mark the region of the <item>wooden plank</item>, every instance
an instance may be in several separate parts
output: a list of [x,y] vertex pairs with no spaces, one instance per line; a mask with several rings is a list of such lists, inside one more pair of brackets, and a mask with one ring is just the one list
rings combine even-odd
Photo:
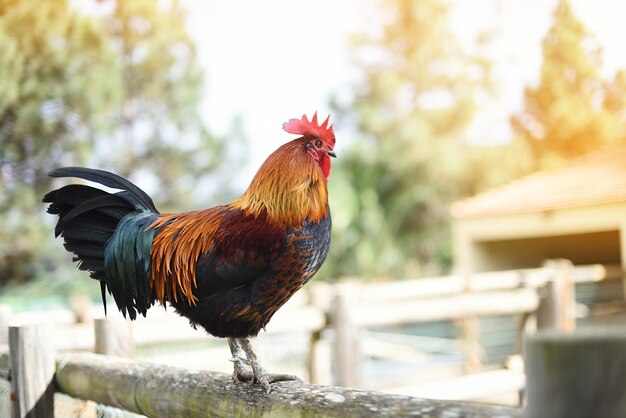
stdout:
[[[605,270],[605,275],[602,279],[609,280],[625,280],[625,273],[623,267],[619,264],[608,264],[603,266]],[[577,281],[576,274],[577,269],[575,267],[574,272],[574,280]]]
[[122,357],[133,357],[135,349],[134,347],[133,332],[131,322],[119,318],[114,319],[95,319],[95,345],[94,352],[100,354]]
[[357,300],[363,303],[376,302],[383,300],[388,300],[390,301],[433,297],[459,293],[463,291],[466,286],[465,279],[461,276],[455,276],[451,276],[390,281],[361,284],[355,281],[351,283],[355,300]]
[[334,343],[335,353],[335,375],[336,381],[339,386],[353,387],[359,387],[360,355],[358,341],[357,342],[359,329],[353,321],[353,317],[354,307],[352,302],[353,290],[353,286],[346,283],[339,286],[331,311],[331,326],[335,333],[335,339]]
[[57,381],[59,390],[73,397],[86,399],[149,416],[178,417],[207,417],[249,416],[262,417],[291,416],[359,417],[428,416],[456,416],[468,418],[508,417],[521,418],[521,409],[448,401],[437,401],[345,388],[303,384],[298,382],[285,382],[273,384],[271,393],[267,396],[260,386],[247,383],[233,383],[230,374],[194,371],[116,358],[108,358],[92,354],[62,356],[58,358]]
[[537,311],[537,326],[541,329],[550,329],[571,330],[575,329],[576,324],[575,319],[575,299],[574,284],[572,278],[572,264],[569,260],[560,259],[546,261],[546,268],[550,273],[550,279],[544,287]]
[[[539,268],[475,273],[466,277],[455,275],[438,277],[376,282],[363,284],[361,279],[353,278],[345,279],[354,285],[355,299],[365,302],[375,302],[383,300],[395,300],[425,298],[461,293],[467,290],[476,292],[530,287],[535,288],[542,286],[549,280],[550,270],[544,267]],[[579,283],[594,282],[605,280],[621,279],[623,275],[621,265],[592,265],[574,266],[571,271],[573,281]]]
[[50,343],[53,329],[47,324],[32,324],[34,325],[14,326],[9,327],[10,366],[12,391],[15,395],[13,418],[46,418],[53,416],[54,406],[54,388],[55,354],[54,349]]
[[10,382],[1,377],[0,378],[0,417],[12,417],[12,406],[13,404],[11,395],[12,391]]
[[626,416],[626,397],[623,392],[626,385],[626,329],[622,327],[607,327],[603,328],[583,329],[574,332],[554,331],[540,331],[533,335],[527,336],[525,344],[525,366],[527,377],[527,403],[525,417],[530,418],[550,417],[555,418],[622,417]]
[[331,344],[324,336],[323,329],[327,327],[325,312],[329,311],[332,303],[330,287],[329,283],[316,283],[316,286],[309,286],[308,301],[311,307],[318,309],[323,315],[323,327],[310,333],[308,354],[307,359],[307,367],[310,383],[326,385],[332,384],[333,379],[332,366],[332,348]]
[[464,316],[454,320],[454,324],[457,331],[457,339],[460,340],[464,354],[464,364],[463,368],[465,373],[470,374],[476,373],[481,370],[483,364],[483,360],[485,356],[484,351],[478,341],[478,337],[480,333],[480,326],[478,318],[475,316]]
[[529,274],[521,270],[515,270],[511,271],[503,271],[479,273],[471,275],[468,281],[467,289],[474,292],[488,291],[520,288],[526,285],[525,280],[528,275]]
[[4,372],[4,371],[8,372],[9,366],[10,368],[9,355],[9,349],[8,345],[2,345],[4,346],[0,346],[0,372]]
[[460,318],[471,315],[481,316],[492,315],[508,315],[534,311],[538,305],[538,297],[536,291],[529,289],[518,289],[518,290],[477,293],[468,293],[437,298],[398,302],[386,304],[358,304],[352,308],[353,323],[362,326],[376,326],[425,322]]
[[307,359],[307,368],[309,376],[309,381],[312,383],[324,385],[329,385],[333,382],[332,363],[332,347],[329,341],[320,337],[320,333],[316,332],[311,335]]
[[70,310],[71,310],[77,323],[91,323],[94,318],[95,308],[92,299],[88,295],[82,294],[70,296],[68,301]]

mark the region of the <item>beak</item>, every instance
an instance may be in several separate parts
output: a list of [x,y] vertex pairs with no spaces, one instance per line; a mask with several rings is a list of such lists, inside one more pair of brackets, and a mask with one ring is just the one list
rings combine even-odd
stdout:
[[328,149],[327,151],[327,155],[329,155],[331,157],[336,158],[337,156],[333,149]]

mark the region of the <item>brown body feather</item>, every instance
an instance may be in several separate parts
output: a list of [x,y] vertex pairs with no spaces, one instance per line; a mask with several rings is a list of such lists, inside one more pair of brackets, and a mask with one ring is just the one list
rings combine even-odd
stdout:
[[[306,222],[317,223],[328,216],[328,198],[326,182],[320,166],[309,157],[303,145],[305,138],[301,138],[285,144],[268,157],[255,176],[245,193],[230,204],[194,212],[164,215],[155,221],[149,228],[157,229],[151,248],[151,280],[150,285],[159,301],[179,302],[180,297],[189,305],[194,305],[199,301],[195,291],[201,278],[196,277],[197,265],[202,254],[206,254],[217,246],[219,250],[219,257],[232,258],[231,262],[237,263],[237,256],[246,256],[241,247],[271,245],[277,248],[257,248],[260,253],[276,257],[285,242],[287,230],[292,229]],[[300,288],[301,284],[289,290],[289,296]],[[250,308],[242,308],[246,313]]]

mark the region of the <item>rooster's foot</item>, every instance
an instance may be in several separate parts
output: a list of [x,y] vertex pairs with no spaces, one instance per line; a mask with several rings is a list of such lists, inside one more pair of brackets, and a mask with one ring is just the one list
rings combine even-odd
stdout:
[[253,375],[252,382],[260,384],[268,395],[271,391],[271,383],[283,381],[301,381],[301,379],[294,375],[282,374],[276,374],[268,373],[260,364],[253,350],[249,338],[240,338],[236,340],[236,344],[245,352],[247,359],[247,363],[252,367]]
[[267,373],[261,368],[262,371],[258,374],[255,373],[253,382],[261,385],[268,395],[271,391],[271,383],[285,381],[294,381],[303,382],[300,378],[294,375],[284,374],[279,374]]
[[234,365],[234,369],[232,377],[233,383],[242,382],[249,382],[253,381],[254,377],[254,373],[245,366],[251,363],[245,358],[245,354],[241,348],[237,339],[232,338],[228,338],[229,347],[233,356],[230,360]]

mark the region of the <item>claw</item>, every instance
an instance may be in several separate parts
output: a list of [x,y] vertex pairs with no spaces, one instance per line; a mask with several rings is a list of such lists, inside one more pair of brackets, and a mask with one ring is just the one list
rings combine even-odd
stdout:
[[235,344],[239,346],[245,353],[247,358],[247,363],[252,369],[253,378],[251,382],[260,384],[268,395],[271,391],[271,383],[283,381],[297,381],[301,382],[301,379],[294,375],[282,374],[272,374],[267,372],[260,364],[253,350],[249,338],[240,338],[235,340]]
[[301,383],[302,381],[300,378],[294,375],[282,374],[275,374],[265,373],[261,375],[254,378],[256,382],[257,381],[264,389],[267,395],[271,392],[271,383],[279,382],[284,381],[297,381]]
[[266,394],[270,394],[271,390],[271,386],[270,382],[267,381],[262,378],[259,379],[258,382],[263,388]]
[[[297,376],[284,374],[273,374],[266,372],[260,364],[253,350],[249,338],[229,338],[228,341],[232,356],[230,360],[234,365],[234,369],[232,377],[234,383],[243,382],[250,382],[260,384],[267,395],[271,392],[271,383],[283,381],[302,381]],[[246,366],[252,367],[252,371],[248,370]]]

